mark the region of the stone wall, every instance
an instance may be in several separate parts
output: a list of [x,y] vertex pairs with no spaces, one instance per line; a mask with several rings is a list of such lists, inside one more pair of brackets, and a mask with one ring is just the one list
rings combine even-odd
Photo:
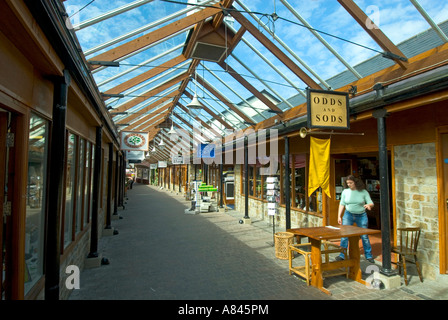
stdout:
[[397,227],[412,227],[417,226],[421,227],[422,231],[421,237],[419,243],[419,254],[418,258],[421,263],[424,278],[434,279],[439,272],[439,236],[438,213],[438,198],[437,181],[436,152],[435,143],[427,143],[423,144],[394,146],[395,191]]

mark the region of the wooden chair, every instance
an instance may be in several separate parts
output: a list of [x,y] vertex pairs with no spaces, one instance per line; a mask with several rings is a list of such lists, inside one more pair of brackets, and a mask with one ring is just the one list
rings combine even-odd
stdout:
[[[311,264],[311,244],[309,243],[297,244],[289,245],[288,255],[289,265],[289,274],[291,275],[293,272],[305,279],[308,286],[310,285],[312,267]],[[325,257],[325,263],[329,262],[329,253],[338,253],[343,252],[346,259],[347,259],[347,250],[334,243],[327,241],[322,241],[323,248],[321,252]],[[346,275],[348,278],[348,268],[343,268],[345,269],[340,269],[329,271],[324,274],[325,277],[328,277],[340,275]],[[296,252],[304,257],[305,261],[305,264],[300,266],[293,266],[294,251]]]
[[[324,241],[322,242],[323,248],[321,252],[324,255],[325,259],[325,263],[329,263],[329,254],[332,253],[340,253],[342,252],[344,254],[345,260],[348,259],[347,250],[348,249],[344,248],[337,244],[330,241]],[[337,269],[325,272],[323,275],[325,277],[329,277],[341,275],[345,275],[347,279],[348,278],[349,270],[348,266],[343,268]]]
[[403,266],[404,273],[404,277],[405,285],[408,285],[406,265],[406,258],[410,256],[414,256],[414,262],[416,266],[419,277],[421,282],[423,282],[423,278],[417,258],[417,251],[421,230],[419,227],[410,227],[406,228],[398,228],[400,242],[399,246],[393,247],[390,251],[399,255],[399,259],[396,263],[399,268],[399,272],[401,275],[401,269]]
[[[302,277],[305,278],[308,287],[310,285],[311,275],[311,243],[304,243],[302,244],[295,244],[289,245],[288,255],[289,265],[289,272],[290,276],[293,272]],[[292,261],[294,257],[294,252],[296,252],[304,257],[305,261],[305,265],[299,266],[294,267]]]

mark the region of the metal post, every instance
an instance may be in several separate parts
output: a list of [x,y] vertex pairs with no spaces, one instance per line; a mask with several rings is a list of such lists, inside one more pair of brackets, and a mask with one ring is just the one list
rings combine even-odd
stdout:
[[380,194],[380,214],[381,220],[382,242],[382,266],[381,273],[387,276],[395,275],[395,273],[391,267],[391,248],[390,243],[391,239],[390,234],[390,213],[389,190],[388,159],[386,137],[386,131],[385,118],[389,115],[385,109],[381,109],[373,112],[373,116],[377,119],[379,153]]
[[48,214],[46,229],[45,248],[46,252],[45,257],[45,300],[59,300],[60,264],[60,222],[63,206],[62,202],[64,190],[64,183],[63,179],[64,175],[66,142],[66,123],[67,101],[68,90],[70,83],[70,76],[67,70],[64,70],[64,76],[55,81],[53,109],[53,121],[51,138],[50,159],[49,189]]
[[285,136],[284,140],[285,146],[285,176],[284,180],[285,204],[285,211],[286,229],[290,229],[291,227],[290,206],[290,201],[291,203],[290,197],[291,193],[290,178],[290,167],[289,146],[289,138]]
[[102,127],[96,127],[96,136],[95,151],[93,180],[92,201],[92,214],[90,247],[90,251],[87,258],[94,258],[98,257],[98,217],[99,197],[100,185],[102,157]]
[[244,156],[245,176],[245,213],[244,217],[245,219],[249,219],[249,211],[248,213],[249,206],[248,202],[249,198],[249,174],[248,155],[248,138],[246,135],[244,138],[245,149],[244,147]]
[[223,166],[222,162],[219,166],[220,170],[220,183],[219,187],[220,193],[220,208],[223,208],[223,200],[224,194],[223,189],[224,183],[223,170]]

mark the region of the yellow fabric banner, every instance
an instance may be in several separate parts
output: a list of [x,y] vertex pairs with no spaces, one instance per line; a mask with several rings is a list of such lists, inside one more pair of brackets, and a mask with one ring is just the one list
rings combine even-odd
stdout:
[[321,139],[310,137],[310,163],[309,170],[308,193],[308,198],[317,188],[321,187],[322,191],[326,193],[328,197],[331,197],[329,189],[330,171],[330,139]]

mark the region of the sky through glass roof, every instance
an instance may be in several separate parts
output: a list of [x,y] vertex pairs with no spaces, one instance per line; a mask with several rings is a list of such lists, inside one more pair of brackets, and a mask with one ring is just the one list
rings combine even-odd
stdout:
[[[101,92],[120,96],[104,98],[111,113],[127,113],[113,116],[115,123],[121,124],[120,130],[150,130],[168,118],[181,128],[188,129],[190,124],[206,122],[216,131],[222,133],[227,122],[229,128],[243,128],[274,116],[303,102],[306,88],[315,84],[322,89],[336,89],[388,66],[404,62],[381,57],[385,51],[342,4],[352,1],[314,0],[248,0],[220,1],[224,8],[232,5],[236,11],[225,17],[218,31],[224,39],[228,56],[219,62],[192,59],[182,56],[195,30],[206,30],[204,26],[193,24],[162,37],[147,46],[139,47],[140,39],[152,36],[185,21],[185,17],[219,2],[207,0],[205,8],[189,5],[186,0],[156,0],[152,1],[134,0],[66,0],[65,6],[87,61],[95,60],[111,52],[118,55],[108,59],[119,62],[119,67],[95,67],[92,72]],[[448,18],[448,2],[432,0],[357,0],[353,2],[374,22],[365,21],[367,28],[379,28],[392,43],[392,47],[400,47],[408,53],[417,54],[419,49],[401,45],[431,28],[430,22],[441,25]],[[185,107],[195,93],[208,111],[196,118],[190,115]],[[441,35],[420,50],[426,50],[446,42]],[[118,56],[122,46],[129,44],[133,40],[137,49]],[[231,46],[233,34],[239,40],[235,47]],[[239,16],[252,23],[253,33],[245,22]],[[295,66],[286,66],[285,59]],[[298,70],[308,77],[299,76]],[[212,16],[205,21],[214,21]],[[260,41],[260,36],[268,40]]]

